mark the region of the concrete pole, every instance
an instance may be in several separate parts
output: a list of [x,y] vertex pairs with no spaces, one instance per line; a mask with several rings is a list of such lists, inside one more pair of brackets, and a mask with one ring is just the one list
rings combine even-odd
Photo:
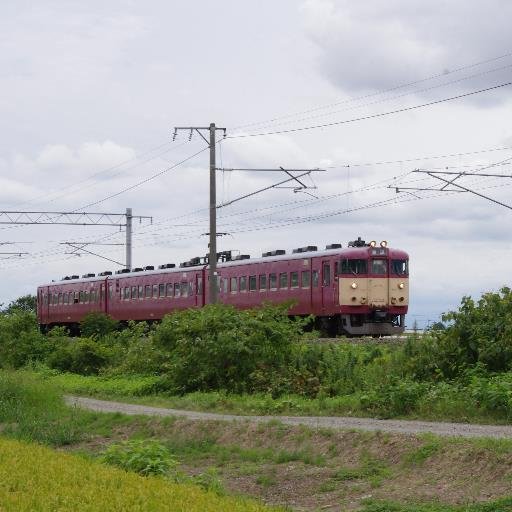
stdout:
[[126,266],[127,270],[132,268],[132,221],[133,217],[131,208],[127,208],[126,211]]
[[217,304],[217,263],[216,228],[216,130],[215,123],[210,123],[210,187],[209,218],[209,299],[210,304]]

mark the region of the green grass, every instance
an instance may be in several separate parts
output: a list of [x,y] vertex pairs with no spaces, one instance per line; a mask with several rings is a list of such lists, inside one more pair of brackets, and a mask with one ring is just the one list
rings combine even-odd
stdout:
[[[173,484],[160,477],[144,477],[118,469],[109,467],[68,454],[54,452],[44,447],[0,438],[0,500],[2,512],[41,512],[49,510],[78,510],[86,512],[96,512],[128,510],[133,511],[154,511],[185,510],[189,512],[213,512],[229,510],[235,512],[262,512],[270,508],[247,499],[238,497],[221,497],[213,490],[207,493],[196,485]],[[205,482],[205,486],[215,487],[212,483]]]
[[401,504],[396,502],[388,501],[367,500],[361,512],[512,512],[512,498],[505,498],[496,501],[478,504],[458,505],[460,506],[435,503]]
[[[160,390],[162,382],[159,376],[84,376],[66,373],[59,373],[39,366],[37,373],[56,386],[65,393],[162,407],[232,414],[257,415],[330,416],[389,417],[389,413],[385,413],[368,406],[369,395],[362,391],[356,391],[349,394],[330,397],[324,396],[315,399],[297,395],[285,395],[275,398],[267,394],[231,394],[220,391],[190,393],[180,396],[172,396]],[[467,391],[459,386],[442,383],[438,389],[434,383],[431,390],[417,402],[413,409],[406,413],[390,415],[397,418],[480,423],[485,424],[510,424],[507,414],[496,411],[485,410],[476,406],[468,397]]]
[[378,487],[383,479],[391,476],[391,472],[386,462],[371,456],[365,453],[363,453],[361,458],[362,462],[360,466],[351,468],[352,467],[343,467],[337,470],[333,478],[338,481],[361,480],[368,480],[372,487]]

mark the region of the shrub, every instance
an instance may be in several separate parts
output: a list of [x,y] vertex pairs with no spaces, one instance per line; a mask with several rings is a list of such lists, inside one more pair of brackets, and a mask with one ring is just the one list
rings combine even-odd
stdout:
[[497,293],[492,292],[486,293],[476,302],[470,297],[464,297],[458,310],[443,315],[443,321],[451,322],[448,328],[438,333],[439,347],[445,374],[449,376],[456,376],[462,369],[480,362],[491,372],[504,371],[511,368],[512,358],[512,292],[510,288],[504,287]]
[[110,316],[103,313],[95,312],[91,312],[84,317],[80,323],[80,331],[82,336],[100,338],[116,330],[119,324],[117,320],[114,319]]
[[267,304],[260,308],[240,311],[231,306],[218,304],[174,313],[165,317],[153,334],[155,343],[169,352],[170,360],[166,371],[171,387],[177,392],[185,392],[198,390],[217,390],[222,389],[235,392],[253,391],[256,382],[261,382],[261,375],[269,376],[267,381],[272,388],[270,377],[286,372],[292,356],[292,348],[300,339],[305,321],[289,319],[287,315],[289,305],[273,306]]
[[93,375],[98,374],[101,369],[107,366],[113,357],[115,351],[110,347],[106,347],[102,344],[89,338],[71,339],[67,339],[56,346],[52,353],[47,357],[47,364],[52,368],[60,371],[76,373],[83,375]]
[[0,364],[5,367],[19,368],[30,362],[44,360],[47,355],[51,352],[52,347],[50,341],[39,332],[35,315],[29,312],[16,311],[8,315],[0,315]]

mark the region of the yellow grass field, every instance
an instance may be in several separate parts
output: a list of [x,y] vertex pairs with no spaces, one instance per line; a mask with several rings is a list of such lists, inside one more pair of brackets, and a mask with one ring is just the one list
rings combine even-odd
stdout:
[[41,445],[23,443],[0,438],[0,512],[47,511],[156,511],[211,512],[226,511],[235,512],[242,511],[255,512],[275,510],[242,498],[220,497],[194,486],[169,483],[162,479],[154,477],[143,477],[83,459],[77,456],[54,451]]

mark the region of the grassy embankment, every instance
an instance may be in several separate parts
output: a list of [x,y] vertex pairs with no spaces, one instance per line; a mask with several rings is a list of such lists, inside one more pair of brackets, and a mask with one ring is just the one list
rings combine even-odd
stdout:
[[[512,440],[473,440],[328,430],[286,426],[276,421],[257,426],[247,423],[195,422],[177,418],[126,417],[120,414],[100,414],[65,407],[56,388],[40,378],[25,372],[0,372],[0,505],[7,510],[47,510],[51,508],[90,510],[158,510],[158,502],[163,509],[190,510],[211,510],[265,510],[258,505],[241,499],[224,501],[223,495],[243,493],[275,504],[314,511],[324,507],[335,510],[418,512],[496,512],[512,510],[512,498],[508,497],[512,475]],[[13,439],[46,444],[59,449],[59,453],[25,444],[13,444]],[[137,468],[150,468],[163,476],[143,478],[134,474]],[[128,472],[115,471],[99,464],[101,459],[126,468]],[[125,449],[131,450],[129,459],[144,463],[134,467],[118,454]],[[69,452],[75,452],[81,458],[70,457]]]

